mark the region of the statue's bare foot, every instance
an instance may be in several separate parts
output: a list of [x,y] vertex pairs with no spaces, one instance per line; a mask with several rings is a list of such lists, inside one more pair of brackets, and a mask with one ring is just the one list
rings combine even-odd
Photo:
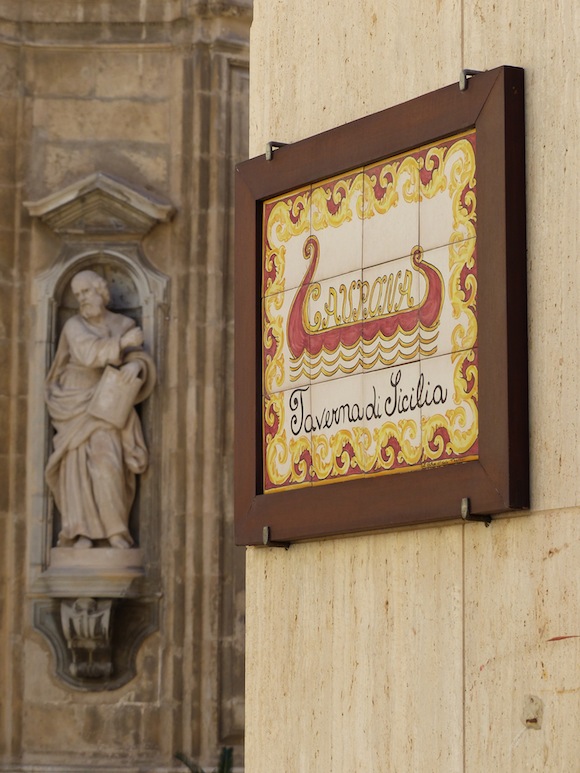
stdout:
[[92,541],[88,538],[84,536],[79,536],[76,540],[74,544],[74,548],[84,549],[93,547]]
[[125,549],[130,548],[130,544],[128,540],[120,534],[116,534],[109,537],[109,543],[112,547]]

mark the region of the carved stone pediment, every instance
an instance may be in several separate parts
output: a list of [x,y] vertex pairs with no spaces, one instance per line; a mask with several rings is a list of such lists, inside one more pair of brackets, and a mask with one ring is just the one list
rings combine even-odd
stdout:
[[57,233],[79,236],[128,235],[145,235],[155,224],[170,221],[175,211],[172,205],[158,196],[131,186],[104,173],[97,172],[38,201],[24,203],[31,216],[38,217]]

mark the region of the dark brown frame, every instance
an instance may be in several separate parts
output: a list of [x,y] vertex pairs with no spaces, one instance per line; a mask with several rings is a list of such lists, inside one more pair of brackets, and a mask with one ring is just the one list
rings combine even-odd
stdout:
[[[468,497],[473,515],[493,514],[529,507],[528,412],[524,107],[524,70],[506,66],[472,76],[463,92],[457,83],[392,108],[276,150],[271,161],[261,155],[236,167],[235,389],[235,523],[237,544],[263,545],[265,533],[275,543],[456,520],[461,517],[461,501]],[[262,201],[291,190],[412,149],[474,127],[477,132],[477,187],[479,396],[479,460],[426,469],[407,474],[379,476],[262,494],[260,301]]]

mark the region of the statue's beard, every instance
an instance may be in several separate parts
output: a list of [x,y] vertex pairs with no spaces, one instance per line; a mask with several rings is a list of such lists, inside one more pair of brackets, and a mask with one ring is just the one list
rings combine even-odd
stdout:
[[94,303],[87,301],[82,303],[80,307],[80,313],[83,318],[89,320],[93,318],[100,317],[102,313],[102,305]]

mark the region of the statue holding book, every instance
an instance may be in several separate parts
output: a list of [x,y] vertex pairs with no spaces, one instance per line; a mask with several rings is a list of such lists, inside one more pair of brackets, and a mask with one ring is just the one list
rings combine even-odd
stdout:
[[101,545],[128,549],[133,543],[128,526],[130,510],[135,496],[136,475],[143,473],[148,466],[148,455],[139,418],[133,406],[150,395],[155,383],[155,368],[152,359],[143,349],[143,332],[130,317],[107,310],[110,297],[106,281],[94,271],[84,270],[75,275],[70,286],[79,303],[79,313],[66,321],[61,334],[55,358],[46,379],[46,403],[55,430],[54,447],[46,468],[46,479],[61,515],[62,525],[58,541],[60,547],[88,548]]

